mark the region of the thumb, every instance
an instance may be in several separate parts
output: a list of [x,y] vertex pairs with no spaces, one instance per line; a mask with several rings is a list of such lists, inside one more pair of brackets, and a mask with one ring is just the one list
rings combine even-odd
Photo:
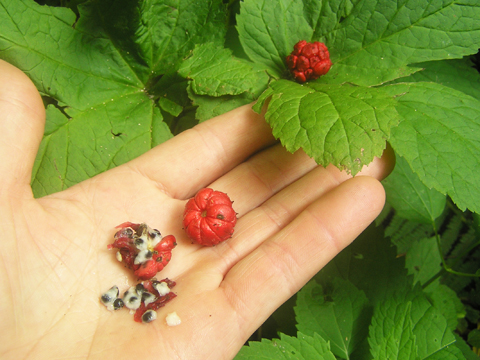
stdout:
[[0,145],[0,193],[9,194],[15,187],[30,186],[32,169],[38,148],[43,135],[45,120],[45,112],[42,100],[35,86],[24,73],[12,65],[0,60],[0,134],[1,138]]

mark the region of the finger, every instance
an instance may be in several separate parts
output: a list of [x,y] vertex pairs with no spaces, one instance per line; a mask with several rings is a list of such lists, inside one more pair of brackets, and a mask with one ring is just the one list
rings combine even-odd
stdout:
[[184,199],[194,195],[200,188],[204,187],[234,167],[259,150],[274,143],[270,128],[262,116],[254,112],[249,104],[202,123],[182,133],[153,149],[144,155],[129,163],[130,167],[157,183],[160,188],[175,198]]
[[[326,168],[319,166],[301,150],[293,154],[286,151],[281,145],[278,144],[257,154],[232,170],[209,186],[213,188],[227,193],[232,200],[236,201],[235,210],[240,216],[262,204],[279,191],[315,168],[315,174],[308,177],[305,182],[301,182],[296,185],[297,190],[293,196],[287,192],[283,197],[287,202],[279,201],[283,208],[287,209],[294,215],[298,214],[295,209],[306,201],[310,202],[344,181],[352,177],[350,174],[331,165]],[[376,158],[359,172],[357,176],[367,175],[382,180],[392,171],[395,163],[395,156],[391,147],[389,145],[380,158]],[[311,191],[306,191],[303,186],[312,187]],[[284,222],[289,220],[284,218]]]
[[18,69],[0,59],[0,132],[2,136],[0,143],[0,172],[2,176],[3,186],[25,185],[30,183],[32,167],[43,133],[45,118],[44,106],[38,91],[28,77]]
[[245,329],[247,335],[259,326],[274,310],[295,293],[326,264],[355,238],[373,221],[383,208],[385,197],[383,188],[377,180],[370,177],[362,176],[346,181],[309,206],[292,222],[276,235],[265,242],[231,269],[225,278],[221,286],[233,307],[239,315],[239,328]]
[[[240,176],[238,183],[240,190],[236,188],[228,193],[238,194],[242,191],[257,194],[260,199],[252,199],[248,196],[243,195],[234,203],[236,211],[240,213],[240,218],[236,227],[234,236],[215,250],[222,266],[220,270],[224,273],[240,259],[251,252],[260,245],[263,241],[282,229],[293,220],[309,205],[351,177],[351,175],[332,166],[325,168],[318,166],[274,195],[269,192],[272,186],[266,186],[263,190],[261,185],[266,183],[270,176],[264,175],[265,172],[271,171],[268,166],[260,162],[258,166],[266,171],[253,177],[245,170],[245,176]],[[373,162],[364,168],[357,176],[371,176],[380,180],[387,176],[393,169],[394,159],[394,152],[389,147],[381,158],[375,158]],[[290,173],[292,169],[288,170],[289,160],[283,159],[277,162],[287,167],[279,174],[286,182],[290,180],[289,175],[281,176]],[[290,162],[298,162],[299,156],[290,155]],[[261,181],[256,180],[260,184],[255,184],[255,179],[261,176],[265,179]],[[299,167],[295,172],[301,172],[304,168]],[[257,207],[256,202],[262,204]],[[253,157],[250,161],[256,161]]]
[[209,185],[209,187],[225,192],[235,203],[235,210],[240,217],[249,211],[257,207],[270,197],[318,166],[313,159],[309,157],[301,150],[292,154],[286,151],[281,144],[277,144],[258,153],[251,158],[236,167],[216,181]]

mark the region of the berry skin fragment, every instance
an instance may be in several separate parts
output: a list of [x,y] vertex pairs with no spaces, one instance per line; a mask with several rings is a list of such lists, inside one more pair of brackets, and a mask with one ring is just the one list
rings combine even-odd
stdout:
[[213,246],[231,237],[237,220],[236,213],[232,207],[232,201],[225,193],[208,188],[204,188],[197,193],[194,197],[188,200],[185,207],[183,219],[183,226],[189,238],[195,243],[206,246]]
[[116,255],[117,260],[123,262],[128,268],[132,269],[135,275],[141,280],[147,280],[152,278],[168,264],[172,256],[171,252],[176,245],[176,241],[174,236],[170,235],[163,237],[158,230],[150,228],[146,223],[138,224],[127,222],[116,227],[120,229],[115,235],[113,244],[108,245],[108,249],[118,248]]
[[[135,312],[134,317],[135,322],[145,322],[143,316],[149,312],[148,319],[152,315],[151,312],[154,312],[161,307],[162,307],[171,300],[176,297],[176,294],[170,291],[176,284],[175,282],[167,278],[159,281],[155,280],[150,281],[150,280],[143,282],[144,292],[148,292],[155,297],[155,301],[142,301],[140,305]],[[156,290],[159,283],[165,284],[165,287],[169,290],[162,293],[160,293]],[[149,322],[154,320],[153,318],[147,322]],[[153,285],[157,283],[157,286]],[[156,320],[156,312],[155,314],[155,318]]]
[[322,43],[317,41],[309,44],[306,40],[301,40],[295,45],[292,53],[286,57],[287,65],[291,73],[297,82],[303,83],[309,80],[313,80],[327,73],[332,65],[327,47]]

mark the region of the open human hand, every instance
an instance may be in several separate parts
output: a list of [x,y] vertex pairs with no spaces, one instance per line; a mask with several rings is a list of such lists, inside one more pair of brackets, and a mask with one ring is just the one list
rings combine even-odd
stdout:
[[[321,168],[302,152],[289,154],[272,138],[270,129],[261,116],[245,106],[201,124],[160,145],[136,159],[58,193],[35,200],[30,185],[32,166],[43,134],[45,111],[38,92],[26,76],[12,66],[0,60],[0,169],[1,173],[0,198],[1,259],[0,276],[2,299],[0,306],[2,317],[0,355],[1,359],[129,359],[232,359],[247,339],[268,317],[272,312],[296,292],[330,260],[361,233],[378,215],[384,205],[384,191],[378,180],[390,173],[393,162],[391,152],[377,159],[353,179],[333,167]],[[109,312],[99,301],[100,294],[115,284],[123,291],[137,282],[106,247],[112,241],[116,226],[127,221],[144,222],[177,239],[171,262],[157,277],[175,279],[177,297],[158,311],[158,320],[148,324],[135,323],[128,311]],[[193,245],[182,230],[182,215],[186,200],[204,186],[227,193],[234,203],[238,221],[232,238],[214,247]],[[164,321],[166,314],[174,311],[183,319],[179,326],[169,327]]]

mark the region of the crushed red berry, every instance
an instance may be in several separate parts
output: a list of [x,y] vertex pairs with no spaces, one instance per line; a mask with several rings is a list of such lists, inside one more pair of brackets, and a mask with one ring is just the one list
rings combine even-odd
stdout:
[[134,274],[141,280],[147,280],[152,278],[168,264],[171,258],[173,249],[176,245],[176,241],[174,236],[170,235],[163,237],[159,231],[151,228],[146,223],[138,224],[127,222],[116,227],[121,229],[115,235],[113,244],[108,245],[108,249],[118,248],[117,259],[125,264],[128,268],[133,270]]
[[115,285],[101,295],[100,300],[109,310],[118,310],[126,306],[134,316],[135,322],[150,323],[158,317],[155,311],[177,296],[170,290],[177,284],[168,278],[158,281],[152,278],[168,264],[171,258],[173,249],[176,245],[175,237],[171,235],[163,237],[159,231],[151,228],[144,223],[138,224],[127,222],[116,227],[120,229],[115,234],[113,244],[108,244],[108,249],[118,249],[116,256],[117,260],[123,262],[127,268],[131,269],[138,278],[145,281],[131,287],[124,293],[123,298],[119,298],[119,288]]
[[330,60],[328,49],[323,43],[317,41],[309,44],[306,40],[301,40],[295,45],[292,53],[286,57],[287,65],[291,73],[297,82],[303,83],[309,80],[317,79],[319,77],[326,74],[329,70],[332,64]]

